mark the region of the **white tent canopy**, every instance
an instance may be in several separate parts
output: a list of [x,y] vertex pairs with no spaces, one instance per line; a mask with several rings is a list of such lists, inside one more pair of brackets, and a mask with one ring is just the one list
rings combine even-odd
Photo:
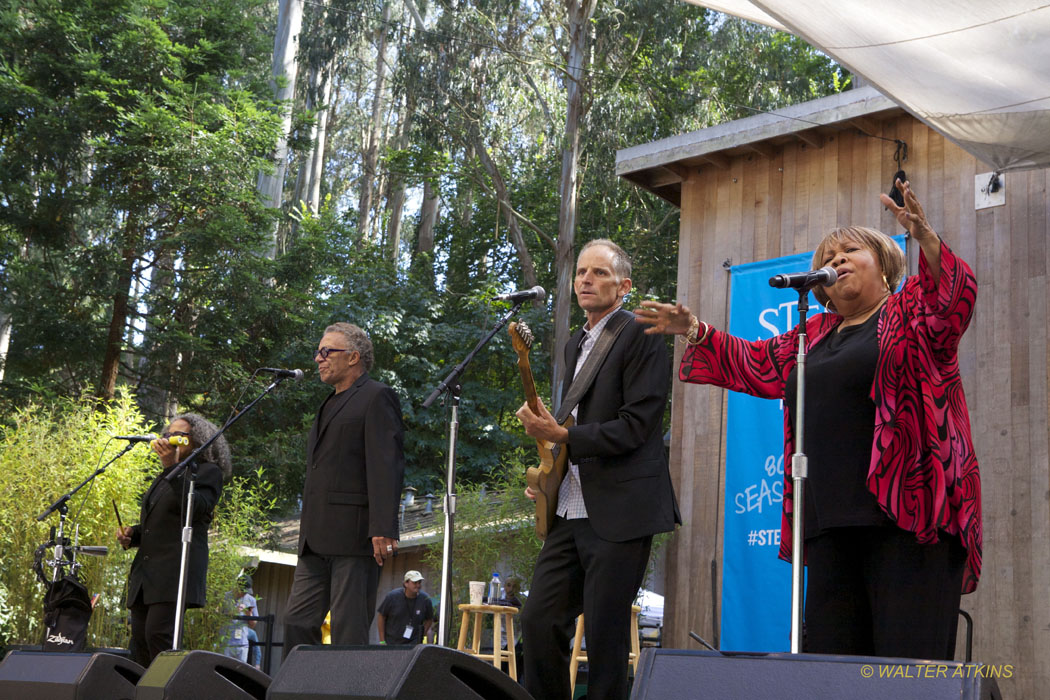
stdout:
[[1038,168],[1050,166],[1050,3],[1031,0],[928,0],[906,3],[881,0],[722,0],[686,0],[696,4],[794,33],[864,78],[905,109],[979,159],[1002,171]]

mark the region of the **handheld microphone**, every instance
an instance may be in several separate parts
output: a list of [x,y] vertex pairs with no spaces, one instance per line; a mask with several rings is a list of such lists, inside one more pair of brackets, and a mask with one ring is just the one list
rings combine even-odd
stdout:
[[184,436],[172,436],[165,438],[155,434],[148,434],[146,435],[138,435],[114,436],[114,439],[130,441],[134,443],[143,442],[151,442],[155,440],[165,440],[171,445],[189,445],[189,439]]
[[265,368],[259,368],[258,372],[264,372],[272,374],[280,378],[290,378],[296,381],[301,380],[304,376],[303,370],[299,369]]
[[776,288],[810,289],[815,286],[820,285],[827,287],[834,285],[838,276],[836,271],[832,267],[828,266],[818,270],[801,273],[775,275],[769,279],[769,286]]
[[509,301],[515,303],[531,300],[543,301],[546,297],[546,292],[542,287],[537,285],[530,289],[518,291],[493,297],[493,300],[504,301]]

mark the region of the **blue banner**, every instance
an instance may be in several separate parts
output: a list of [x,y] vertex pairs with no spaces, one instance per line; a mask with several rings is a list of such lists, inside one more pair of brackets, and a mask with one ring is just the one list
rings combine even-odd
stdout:
[[[729,651],[790,651],[791,565],[777,558],[779,552],[784,470],[783,437],[783,402],[761,399],[737,392],[728,393],[722,604],[720,648]],[[790,330],[798,324],[798,293],[792,290],[770,288],[769,277],[811,269],[811,252],[732,267],[729,333],[751,341],[767,339]],[[825,311],[810,293],[810,316]],[[904,235],[894,238],[903,248]]]

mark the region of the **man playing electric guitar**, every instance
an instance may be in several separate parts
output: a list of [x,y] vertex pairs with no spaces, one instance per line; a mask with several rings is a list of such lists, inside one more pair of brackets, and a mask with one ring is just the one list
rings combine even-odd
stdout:
[[[573,290],[588,322],[571,337],[564,351],[567,371],[563,403],[556,418],[539,402],[537,413],[525,403],[517,413],[529,436],[559,444],[568,452],[569,470],[559,488],[557,511],[536,564],[530,595],[522,615],[523,635],[529,647],[525,659],[525,688],[538,700],[568,700],[570,694],[568,650],[575,617],[584,612],[589,664],[588,693],[592,698],[626,699],[628,695],[628,667],[630,608],[644,577],[653,534],[671,530],[681,521],[670,478],[662,440],[662,423],[671,370],[664,342],[630,321],[633,314],[619,308],[631,287],[631,263],[620,246],[602,238],[586,244],[580,252]],[[571,410],[577,423],[568,428],[560,424]]]

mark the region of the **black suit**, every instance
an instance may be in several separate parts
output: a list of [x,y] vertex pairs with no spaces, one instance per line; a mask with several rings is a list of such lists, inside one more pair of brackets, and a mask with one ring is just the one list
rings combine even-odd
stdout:
[[[172,648],[176,604],[182,551],[181,534],[185,521],[187,474],[185,468],[177,478],[166,479],[171,470],[165,470],[154,479],[142,500],[140,522],[132,527],[130,546],[139,547],[129,574],[127,603],[132,615],[132,631],[131,650],[134,660],[146,667],[159,652]],[[220,467],[207,461],[198,465],[192,525],[192,539],[186,583],[185,607],[189,608],[202,607],[206,601],[206,581],[208,561],[208,528],[212,520],[213,510],[222,491],[223,476]]]
[[[644,334],[642,327],[631,320],[621,332],[605,358],[594,381],[579,403],[576,425],[568,429],[569,460],[578,465],[587,519],[556,518],[537,562],[530,595],[523,614],[523,637],[525,644],[525,686],[537,700],[559,700],[569,697],[568,658],[573,619],[584,612],[589,663],[588,694],[596,698],[626,698],[630,607],[644,576],[653,533],[668,531],[681,522],[669,474],[662,436],[662,424],[671,370],[662,336]],[[574,334],[565,348],[565,394],[569,391],[583,329]]]
[[286,655],[296,643],[319,644],[324,617],[331,608],[332,642],[338,644],[365,644],[374,613],[380,566],[374,561],[371,537],[398,538],[398,510],[404,470],[402,417],[398,397],[389,387],[362,374],[346,391],[330,395],[320,408],[310,432],[307,447],[307,473],[303,493],[297,568],[285,620],[284,647]]

